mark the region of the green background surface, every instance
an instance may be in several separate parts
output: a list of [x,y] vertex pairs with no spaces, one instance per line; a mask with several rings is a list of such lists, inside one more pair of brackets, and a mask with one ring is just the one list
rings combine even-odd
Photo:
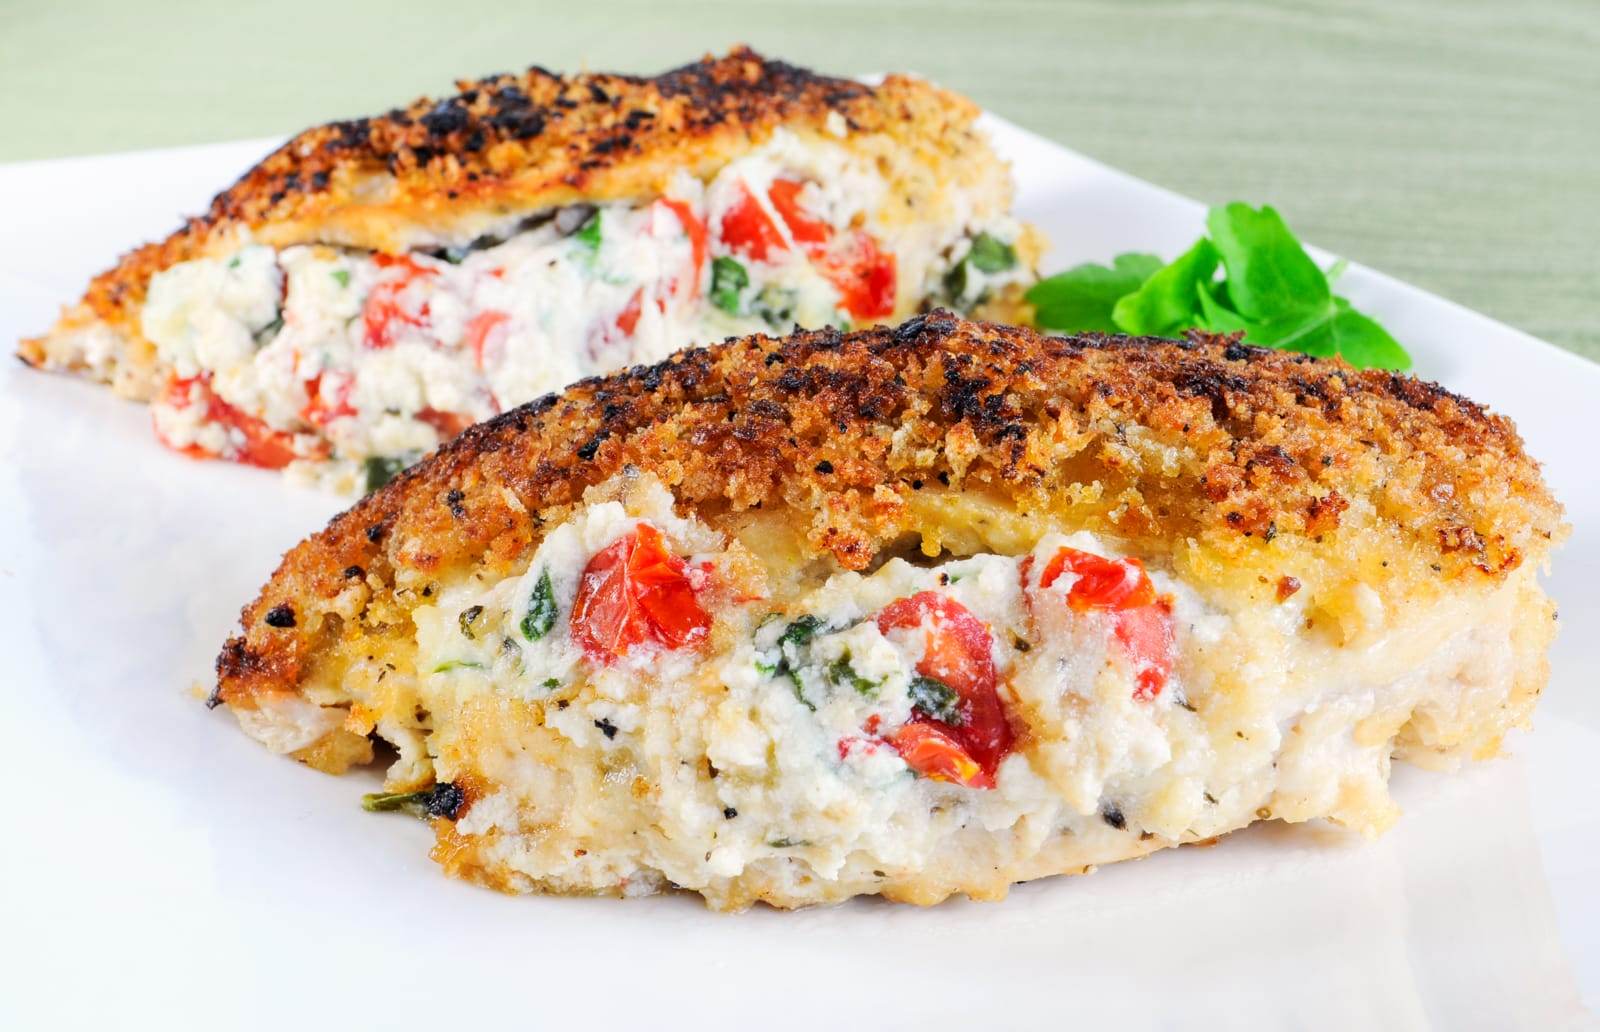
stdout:
[[711,0],[675,4],[614,0],[553,4],[449,0],[421,3],[283,0],[273,3],[0,0],[0,160],[33,159],[282,134],[333,118],[377,112],[421,94],[445,91],[453,78],[541,64],[554,69],[659,70],[743,40],[774,56],[840,74],[913,69],[961,91],[1007,118],[1136,175],[1208,202],[1241,199],[1277,205],[1302,237],[1594,358],[1600,352],[1600,0],[1406,0],[1206,2],[1171,0],[992,0],[986,3]]

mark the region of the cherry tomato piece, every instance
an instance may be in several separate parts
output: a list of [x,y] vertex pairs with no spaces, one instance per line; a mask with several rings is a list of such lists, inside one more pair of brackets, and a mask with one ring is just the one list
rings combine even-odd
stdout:
[[771,253],[785,251],[788,247],[783,235],[756,198],[747,188],[741,187],[742,194],[738,202],[726,211],[721,220],[720,235],[729,248],[758,261],[766,261]]
[[1114,560],[1071,548],[1061,548],[1047,563],[1040,579],[1040,588],[1048,589],[1064,572],[1071,572],[1078,578],[1068,591],[1068,605],[1079,611],[1094,609],[1124,610],[1153,604],[1156,600],[1156,592],[1140,561],[1132,558]]
[[870,235],[858,232],[843,256],[829,254],[823,257],[819,263],[824,274],[839,292],[842,307],[855,318],[865,320],[885,318],[893,314],[897,283],[897,267],[895,255],[881,250]]
[[973,788],[988,789],[995,787],[992,772],[987,771],[940,725],[931,722],[915,721],[902,726],[894,735],[891,742],[908,766],[924,776]]
[[392,256],[380,253],[374,256],[374,262],[382,268],[398,268],[401,272],[394,278],[384,280],[373,287],[364,304],[362,312],[365,344],[372,349],[385,349],[394,343],[397,323],[420,327],[427,325],[429,314],[427,301],[418,306],[405,304],[404,293],[419,278],[434,275],[433,270],[420,265],[409,255]]
[[991,776],[1015,743],[997,687],[997,677],[992,658],[992,636],[987,626],[960,603],[931,590],[886,605],[876,618],[880,631],[887,633],[893,629],[925,627],[924,654],[916,670],[949,686],[961,699],[961,721],[958,727],[922,715],[915,720],[935,725],[967,752]]
[[[1128,657],[1134,671],[1134,697],[1144,702],[1154,699],[1164,687],[1172,671],[1174,644],[1170,602],[1157,596],[1154,586],[1139,559],[1111,559],[1070,548],[1062,548],[1047,562],[1038,582],[1041,589],[1048,589],[1063,573],[1072,572],[1077,578],[1067,592],[1067,604],[1077,612],[1100,611],[1111,613],[1111,635]],[[1030,557],[1019,567],[1025,590],[1028,585],[1032,562]]]
[[811,254],[827,244],[833,234],[832,228],[827,223],[807,215],[798,198],[805,184],[791,179],[776,179],[768,190],[768,197],[788,228],[793,239]]
[[314,426],[323,427],[334,420],[354,415],[358,412],[350,401],[355,386],[353,380],[347,376],[336,379],[338,386],[332,391],[325,389],[323,381],[325,373],[320,373],[305,382],[308,402],[301,412],[301,418]]
[[668,551],[660,531],[648,523],[639,523],[633,532],[612,543],[592,558],[582,574],[570,619],[572,637],[591,660],[604,664],[622,656],[636,645],[653,642],[674,650],[702,639],[709,631],[710,619],[699,603],[684,560]]
[[417,411],[414,418],[433,427],[440,435],[442,439],[448,440],[453,438],[473,424],[472,418],[464,414],[439,410],[429,407]]
[[236,431],[243,439],[242,443],[230,441],[233,451],[220,457],[196,445],[175,446],[157,431],[157,436],[165,445],[191,457],[204,458],[224,457],[230,460],[278,470],[297,458],[292,434],[274,429],[258,418],[244,413],[212,392],[208,375],[186,379],[172,378],[164,392],[164,401],[171,407],[182,409],[201,402],[206,406],[205,419]]
[[1142,701],[1154,700],[1165,686],[1173,668],[1173,635],[1170,607],[1163,602],[1121,611],[1116,614],[1113,632],[1115,639],[1124,649],[1133,668],[1135,682],[1134,697]]
[[[691,296],[698,294],[703,270],[705,265],[708,251],[708,232],[704,221],[697,217],[688,203],[674,198],[662,198],[660,202],[676,215],[691,243],[693,268],[690,292]],[[673,292],[677,293],[676,284]]]
[[615,320],[615,325],[622,334],[630,336],[634,333],[642,313],[642,298],[643,288],[638,288]]
[[476,315],[468,322],[463,337],[463,344],[473,352],[477,368],[482,371],[485,366],[485,349],[498,329],[508,323],[510,318],[507,313],[495,310],[486,310]]

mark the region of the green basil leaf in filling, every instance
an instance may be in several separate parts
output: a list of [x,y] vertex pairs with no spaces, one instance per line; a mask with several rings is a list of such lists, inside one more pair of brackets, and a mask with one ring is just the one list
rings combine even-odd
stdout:
[[779,646],[790,645],[800,646],[809,643],[823,625],[821,619],[813,615],[808,614],[802,616],[790,623],[778,640]]
[[964,722],[959,694],[952,688],[938,679],[922,675],[913,678],[908,688],[908,695],[916,712],[935,720],[954,726],[961,726]]
[[997,273],[1014,268],[1017,259],[1015,250],[1012,246],[985,232],[974,238],[966,259],[975,268],[984,273]]
[[602,213],[597,209],[592,216],[573,234],[573,238],[582,246],[592,253],[598,252],[602,238]]
[[531,598],[528,612],[519,625],[524,638],[530,641],[538,640],[548,633],[555,623],[558,613],[548,569],[544,569],[541,573]]
[[880,683],[866,678],[856,671],[851,663],[851,658],[847,652],[828,667],[828,678],[833,684],[850,686],[859,694],[868,698],[875,697]]
[[406,468],[409,463],[405,456],[369,456],[364,460],[363,467],[365,479],[365,489],[368,494],[385,485]]
[[732,315],[740,314],[740,292],[749,285],[749,276],[743,265],[733,258],[725,256],[718,256],[713,260],[710,290],[710,299],[715,306]]

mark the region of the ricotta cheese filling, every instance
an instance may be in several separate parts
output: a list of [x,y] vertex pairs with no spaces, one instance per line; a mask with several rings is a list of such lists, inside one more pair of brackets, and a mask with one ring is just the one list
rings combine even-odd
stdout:
[[[700,887],[774,858],[799,859],[824,879],[865,857],[877,868],[915,869],[963,827],[1024,828],[1039,838],[1075,827],[1092,834],[1139,812],[1152,782],[1204,764],[1199,750],[1176,756],[1172,742],[1204,738],[1174,658],[1207,638],[1220,616],[1192,592],[1160,571],[1147,571],[1092,534],[1047,534],[1024,556],[981,554],[922,566],[894,558],[870,574],[838,573],[779,609],[767,599],[747,553],[696,521],[676,516],[666,490],[649,481],[629,501],[594,504],[548,534],[524,574],[487,584],[476,577],[442,590],[414,613],[422,705],[433,712],[469,713],[500,705],[538,706],[545,727],[566,745],[647,770],[659,794],[646,818],[597,806],[583,811],[581,793],[555,787],[513,757],[520,748],[478,725],[452,732],[471,742],[470,755],[432,739],[436,778],[490,785],[455,826],[458,834],[491,836],[511,867],[539,879],[591,881],[661,877]],[[548,821],[553,794],[589,832],[581,858],[519,854],[508,838]],[[1199,779],[1184,809],[1153,807],[1147,823],[1175,836],[1203,820],[1204,790]],[[656,847],[605,825],[635,819],[661,832]],[[627,585],[607,581],[618,549],[631,550]],[[660,548],[641,562],[643,534]],[[710,779],[679,774],[706,765]]]
[[1022,229],[989,200],[952,187],[939,211],[918,212],[914,221],[891,206],[888,185],[874,163],[836,144],[779,131],[761,148],[728,164],[706,182],[681,172],[661,199],[574,207],[549,213],[468,248],[393,256],[311,245],[276,248],[247,243],[231,255],[182,262],[153,277],[140,323],[171,375],[152,410],[160,440],[181,452],[297,471],[344,490],[371,488],[469,425],[593,374],[664,358],[683,346],[738,334],[881,321],[932,298],[967,307],[1026,275],[1013,249]]

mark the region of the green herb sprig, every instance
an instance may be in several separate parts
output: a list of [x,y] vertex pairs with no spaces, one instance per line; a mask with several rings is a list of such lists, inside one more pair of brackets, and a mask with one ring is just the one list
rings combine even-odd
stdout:
[[1169,264],[1150,254],[1130,253],[1117,256],[1110,266],[1084,264],[1038,282],[1026,295],[1042,328],[1064,331],[1118,332],[1138,335],[1173,336],[1191,328],[1221,333],[1242,332],[1247,343],[1326,357],[1338,355],[1357,368],[1408,369],[1412,363],[1409,354],[1379,323],[1354,309],[1347,299],[1333,294],[1330,283],[1342,269],[1342,264],[1327,272],[1317,266],[1277,212],[1268,205],[1258,209],[1238,201],[1209,210],[1206,236]]

